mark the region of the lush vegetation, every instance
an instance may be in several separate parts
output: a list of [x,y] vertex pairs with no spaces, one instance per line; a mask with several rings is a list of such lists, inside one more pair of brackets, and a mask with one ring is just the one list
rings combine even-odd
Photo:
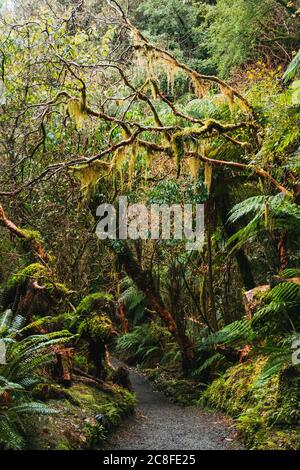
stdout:
[[[0,448],[56,448],[65,449],[94,447],[133,409],[134,403],[125,368],[112,365],[111,352],[131,365],[142,367],[156,386],[177,402],[221,409],[234,417],[248,447],[263,449],[299,449],[300,240],[300,51],[300,1],[275,0],[148,0],[127,2],[110,0],[64,1],[0,0],[0,287],[1,299],[0,338],[6,349],[6,363],[0,366]],[[205,243],[201,250],[186,251],[185,240],[97,240],[97,208],[102,202],[118,206],[120,196],[127,196],[129,203],[158,204],[205,204]],[[86,428],[77,430],[80,407],[88,417]],[[69,421],[69,431],[61,438],[55,431]],[[49,436],[42,436],[41,420],[48,420]],[[27,419],[32,414],[41,419]]]

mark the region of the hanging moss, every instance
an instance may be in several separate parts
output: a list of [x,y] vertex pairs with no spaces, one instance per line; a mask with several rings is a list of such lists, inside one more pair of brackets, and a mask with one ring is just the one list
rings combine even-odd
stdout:
[[184,156],[184,140],[181,135],[179,135],[175,134],[172,139],[171,146],[173,155],[175,159],[177,167],[178,167],[178,174],[180,174],[181,164],[182,160]]
[[92,189],[96,186],[100,178],[104,175],[109,173],[112,168],[109,162],[101,161],[97,161],[97,160],[91,163],[82,165],[78,167],[70,167],[69,171],[72,175],[81,185],[80,189],[83,193],[86,197]]
[[213,172],[211,163],[207,162],[205,162],[204,171],[204,172],[205,185],[209,194],[210,191],[212,182],[212,178]]
[[202,81],[194,74],[192,74],[192,83],[195,93],[196,96],[200,99],[204,97],[209,93],[210,87],[208,83],[205,83],[202,79]]
[[128,169],[128,184],[130,188],[132,185],[134,174],[134,170],[135,164],[137,157],[137,151],[138,149],[137,144],[133,144],[131,148],[131,155],[129,160]]
[[86,114],[84,104],[82,98],[81,100],[77,99],[71,99],[68,103],[67,107],[70,118],[75,122],[76,127],[78,130],[82,129],[85,120],[87,115]]

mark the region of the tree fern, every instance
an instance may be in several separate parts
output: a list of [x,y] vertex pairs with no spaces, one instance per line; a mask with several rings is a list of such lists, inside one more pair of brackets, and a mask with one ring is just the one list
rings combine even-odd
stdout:
[[[269,221],[272,220],[272,228],[283,229],[293,232],[299,231],[300,207],[287,198],[284,194],[280,193],[275,196],[266,196],[264,195],[251,197],[235,205],[229,214],[228,222],[233,223],[244,217],[254,214],[250,222],[243,227],[238,231],[228,240],[228,244],[235,244],[233,249],[238,249],[252,237],[267,230],[269,226]],[[269,213],[266,219],[266,208]]]
[[292,282],[283,282],[278,285],[272,289],[271,293],[273,301],[284,302],[297,302],[297,300],[300,304],[300,285]]
[[268,294],[266,298],[269,302],[261,307],[254,315],[252,321],[253,325],[257,324],[262,318],[269,316],[278,316],[281,314],[288,316],[289,312],[297,311],[300,305],[300,285],[292,282],[283,282],[273,288]]

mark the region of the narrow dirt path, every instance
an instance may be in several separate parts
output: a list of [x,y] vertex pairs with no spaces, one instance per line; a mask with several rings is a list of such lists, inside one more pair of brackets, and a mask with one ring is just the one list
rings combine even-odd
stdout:
[[222,450],[243,449],[242,445],[234,438],[235,433],[230,420],[220,414],[207,412],[196,406],[184,407],[173,404],[161,393],[153,390],[152,386],[142,375],[131,371],[130,378],[138,399],[138,404],[135,415],[124,423],[116,434],[112,436],[105,446],[105,450],[136,450],[140,449],[149,450]]

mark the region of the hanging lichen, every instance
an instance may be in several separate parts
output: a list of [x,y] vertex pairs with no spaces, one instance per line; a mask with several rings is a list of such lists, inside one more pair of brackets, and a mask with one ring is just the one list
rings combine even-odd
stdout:
[[157,84],[154,80],[150,80],[150,86],[153,99],[156,100],[158,96],[158,88]]
[[145,42],[142,40],[141,35],[141,34],[138,29],[132,26],[130,29],[130,30],[135,46],[140,46],[144,45]]
[[120,171],[126,162],[128,158],[128,156],[127,147],[120,147],[115,151],[114,156],[112,162],[112,168],[116,169],[116,170]]
[[84,195],[88,195],[89,191],[95,187],[101,177],[105,174],[109,173],[111,169],[110,163],[102,161],[94,161],[94,162],[76,167],[71,167],[70,170],[74,178],[79,181],[81,186],[80,189],[84,194]]
[[196,186],[198,178],[199,172],[201,166],[201,162],[199,158],[193,156],[189,158],[188,157],[187,163],[189,167],[190,173],[193,179],[194,183],[194,188],[196,191]]
[[137,149],[138,151],[137,145],[135,142],[131,147],[131,155],[129,160],[128,169],[128,186],[131,188],[134,175],[135,161],[136,163],[137,155]]
[[162,62],[163,60],[164,69],[167,75],[167,84],[169,93],[174,94],[175,77],[179,70],[175,61],[171,60],[168,58],[161,57]]
[[244,111],[245,113],[249,113],[249,111],[251,111],[248,104],[244,101],[240,99],[237,100],[239,106],[243,112]]
[[235,99],[233,91],[230,87],[222,86],[224,85],[219,85],[220,90],[223,95],[228,99],[229,105],[231,112],[233,112],[235,101]]
[[184,155],[184,139],[182,135],[174,134],[171,144],[172,148],[172,151],[175,158],[176,164],[179,165],[181,164],[182,159]]
[[155,73],[154,66],[156,59],[156,55],[154,51],[150,50],[147,54],[147,76],[150,81],[154,78],[155,78]]
[[201,98],[205,97],[208,93],[210,88],[209,85],[202,80],[201,80],[194,74],[192,74],[192,83],[194,90],[196,96],[201,99]]
[[212,166],[210,162],[205,162],[204,173],[205,186],[206,186],[208,193],[210,192],[212,181],[212,174],[213,174],[212,170]]
[[77,99],[73,99],[69,100],[67,107],[70,118],[74,121],[77,129],[78,130],[82,129],[86,116],[86,114],[84,108],[83,100],[82,99],[80,100],[76,98]]

